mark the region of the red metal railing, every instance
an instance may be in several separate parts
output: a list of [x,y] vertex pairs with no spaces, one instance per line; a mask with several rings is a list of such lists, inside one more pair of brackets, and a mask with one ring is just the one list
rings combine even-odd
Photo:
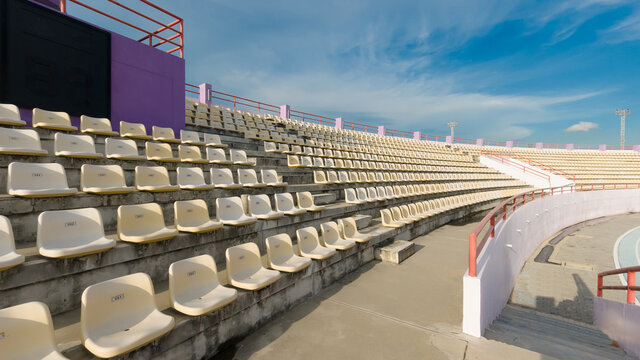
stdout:
[[514,157],[529,164],[534,166],[543,168],[543,169],[555,174],[568,178],[575,182],[575,175],[566,172],[562,170],[556,169],[550,166],[536,161],[517,154],[509,154],[509,156]]
[[437,135],[421,134],[421,139],[428,141],[433,141],[438,142],[442,141],[442,142],[446,141],[446,136]]
[[548,144],[544,143],[543,146],[543,148],[550,149],[566,149],[566,144]]
[[[174,20],[166,24],[129,6],[123,4],[116,0],[106,0],[109,2],[152,23],[159,25],[160,27],[154,30],[147,30],[137,25],[131,23],[97,8],[86,4],[78,0],[68,0],[70,2],[102,15],[110,19],[137,30],[145,34],[145,35],[137,41],[142,42],[148,42],[149,46],[157,48],[162,45],[169,44],[174,46],[164,50],[168,53],[173,53],[179,50],[179,56],[184,59],[184,38],[183,19],[168,11],[154,4],[147,0],[137,0],[140,2],[164,14]],[[66,14],[68,9],[66,0],[60,0],[60,11]],[[170,35],[161,35],[168,31]]]
[[523,171],[523,173],[528,173],[547,181],[550,185],[551,181],[551,177],[547,174],[535,168],[527,166],[504,157],[487,151],[482,151],[481,154],[482,155],[493,158],[500,161],[502,163]]
[[463,144],[470,144],[474,145],[476,144],[476,140],[474,139],[464,138],[460,138],[454,137],[452,141],[454,142],[452,143]]
[[536,146],[536,144],[535,143],[521,142],[515,142],[514,145],[514,147],[527,148],[535,148]]
[[599,145],[592,145],[580,144],[577,144],[573,145],[573,148],[579,150],[599,150]]
[[[631,304],[635,304],[636,299],[635,296],[635,291],[640,291],[640,286],[636,286],[636,272],[640,272],[640,266],[634,266],[602,272],[598,274],[597,285],[597,297],[602,297],[603,290],[625,290],[627,293],[627,303]],[[617,275],[620,274],[627,274],[627,285],[612,286],[608,285],[603,285],[603,277],[613,275]]]
[[502,147],[506,146],[506,141],[499,141],[489,140],[485,140],[484,143],[485,146],[502,146]]
[[290,118],[297,119],[302,121],[319,123],[321,125],[335,126],[335,119],[318,115],[308,113],[300,111],[294,110],[290,110],[289,114]]
[[357,123],[345,120],[344,122],[343,120],[343,129],[359,131],[370,133],[374,133],[377,134],[378,132],[378,126],[374,126],[370,125]]
[[185,83],[185,93],[198,95],[199,98],[199,87],[195,85],[191,84]]
[[386,135],[398,137],[409,138],[413,138],[413,132],[411,132],[400,130],[390,129],[386,129],[385,134]]
[[[237,96],[213,90],[210,91],[211,99],[216,99],[221,101],[225,103],[229,103],[234,110],[238,109],[238,107],[244,107],[255,111],[256,109],[258,113],[265,112],[269,112],[274,113],[280,115],[280,107],[273,105]],[[191,85],[192,87],[195,85]]]

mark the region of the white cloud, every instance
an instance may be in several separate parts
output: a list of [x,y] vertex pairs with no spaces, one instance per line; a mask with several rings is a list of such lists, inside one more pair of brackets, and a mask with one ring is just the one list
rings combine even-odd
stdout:
[[579,123],[572,125],[564,130],[567,132],[587,132],[593,129],[597,129],[599,127],[598,124],[591,122],[584,121],[580,121]]

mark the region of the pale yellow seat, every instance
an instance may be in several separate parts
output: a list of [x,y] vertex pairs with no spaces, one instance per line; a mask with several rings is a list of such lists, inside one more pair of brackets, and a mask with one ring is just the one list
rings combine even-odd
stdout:
[[415,220],[411,218],[408,218],[404,216],[400,207],[398,206],[390,208],[390,210],[394,220],[400,222],[404,223],[406,225],[413,223]]
[[224,149],[220,148],[212,148],[208,147],[206,151],[207,159],[209,163],[222,164],[232,164],[231,160],[227,160]]
[[63,112],[58,112],[43,110],[38,108],[34,108],[33,111],[32,126],[35,128],[44,128],[56,130],[69,131],[78,131],[77,127],[71,125],[70,117],[67,113]]
[[258,188],[262,188],[267,186],[266,184],[258,181],[256,172],[252,169],[237,169],[239,183],[244,187]]
[[209,190],[214,188],[214,185],[205,183],[204,173],[202,169],[197,167],[177,167],[176,171],[177,175],[177,182],[180,188],[188,190]]
[[322,239],[322,245],[329,248],[334,248],[338,250],[346,250],[352,248],[357,244],[353,241],[344,239],[340,234],[339,228],[337,223],[330,221],[332,222],[321,223]]
[[382,225],[385,227],[396,228],[400,228],[404,226],[406,224],[403,222],[395,221],[390,210],[388,209],[382,209],[384,210],[380,210]]
[[179,185],[171,185],[170,182],[168,171],[164,166],[154,166],[150,167],[144,166],[135,166],[135,188],[140,191],[160,192],[175,191],[180,189]]
[[214,259],[209,255],[201,255],[172,263],[169,268],[169,290],[172,307],[178,311],[187,315],[194,316],[200,316],[217,310],[225,306],[234,301],[237,297],[237,290],[232,288],[223,287],[219,282],[217,268]]
[[205,201],[201,199],[194,199],[196,200],[180,201],[174,202],[174,214],[176,227],[179,231],[195,233],[200,233],[213,231],[222,228],[223,224],[222,222],[210,219],[207,205]]
[[412,214],[412,213],[409,207],[405,204],[406,205],[402,205],[398,208],[400,208],[403,219],[409,219],[413,221],[413,222],[418,221],[422,219],[421,216],[416,215]]
[[204,133],[204,141],[206,145],[206,146],[213,147],[223,148],[227,148],[229,146],[222,143],[219,135],[207,133]]
[[307,212],[307,210],[295,206],[292,195],[289,193],[275,193],[276,210],[279,211],[284,212],[285,215],[295,216],[303,214]]
[[200,139],[199,133],[195,131],[184,130],[180,130],[180,140],[183,144],[200,145],[202,146],[206,144],[202,141]]
[[257,217],[248,216],[246,215],[241,198],[237,197],[231,197],[227,198],[216,198],[216,212],[220,221],[224,224],[227,225],[239,226],[252,224],[257,221]]
[[284,217],[284,212],[272,210],[271,202],[268,195],[264,194],[258,195],[249,195],[246,197],[247,207],[250,215],[258,219],[265,220],[269,220],[278,219]]
[[314,183],[317,184],[331,184],[332,182],[328,180],[327,176],[324,171],[322,171],[314,170],[313,173],[314,179]]
[[11,223],[7,217],[0,215],[0,271],[8,269],[21,264],[25,262],[25,256],[17,253],[15,247],[15,242]]
[[173,156],[173,151],[170,144],[166,143],[162,143],[150,142],[149,141],[145,143],[146,158],[149,160],[164,162],[179,162],[181,159]]
[[320,211],[324,210],[325,206],[323,206],[315,205],[313,195],[309,192],[298,192],[297,194],[296,192],[298,202],[298,206],[309,211]]
[[37,240],[38,253],[43,256],[53,258],[70,258],[102,252],[115,247],[116,241],[105,237],[103,222],[99,211],[94,208],[52,211],[43,211],[38,217]]
[[238,165],[255,166],[256,164],[255,158],[251,159],[247,158],[246,152],[244,150],[230,149],[230,159],[232,163]]
[[295,254],[290,236],[284,233],[268,237],[265,240],[267,251],[268,260],[271,268],[283,272],[297,272],[302,270],[311,265],[312,259],[299,256]]
[[81,132],[86,133],[102,135],[107,136],[117,136],[118,132],[112,130],[112,126],[111,121],[107,118],[98,118],[82,115],[80,118],[80,128]]
[[121,205],[117,211],[117,231],[119,240],[136,243],[146,243],[165,240],[172,238],[178,235],[178,230],[165,226],[163,213],[159,204],[155,203],[145,203],[147,204],[125,205]]
[[17,305],[0,310],[0,345],[0,358],[10,360],[61,360],[68,359],[60,353],[56,343],[53,324],[49,309],[45,303],[35,301]]
[[347,217],[349,218],[338,219],[338,224],[340,229],[340,233],[344,239],[353,241],[358,242],[366,242],[372,239],[370,235],[360,233],[358,230],[355,219],[351,217]]
[[26,125],[26,122],[21,119],[18,107],[13,104],[0,104],[0,124],[4,125],[21,126]]
[[366,200],[360,200],[357,195],[356,190],[357,189],[348,188],[344,190],[345,192],[345,202],[349,204],[356,204],[354,205],[362,204],[366,203]]
[[29,129],[18,129],[4,128],[0,128],[0,154],[3,154],[37,156],[47,155],[48,151],[42,149],[40,139],[38,134],[35,130]]
[[105,147],[106,157],[111,159],[126,160],[134,160],[132,161],[142,160],[146,159],[146,157],[138,153],[138,146],[134,140],[128,139],[106,138],[105,141]]
[[298,156],[296,155],[287,155],[287,161],[288,167],[304,167],[300,162],[300,160]]
[[204,164],[210,162],[207,160],[202,158],[202,154],[200,149],[198,146],[181,144],[179,147],[179,153],[180,161],[185,162],[196,163],[200,163]]
[[120,136],[123,137],[133,138],[134,139],[151,140],[152,136],[147,135],[145,125],[140,123],[131,123],[123,121],[120,121]]
[[269,186],[278,187],[288,186],[288,183],[282,181],[282,177],[278,175],[276,170],[270,169],[272,170],[266,170],[262,169],[261,172],[261,176],[263,183],[264,183]]
[[262,266],[262,262],[258,246],[254,243],[250,242],[227,248],[225,253],[226,257],[227,271],[229,282],[233,286],[247,290],[259,290],[277,281],[280,277],[279,271],[267,269]]
[[86,288],[82,294],[81,311],[81,325],[82,341],[87,350],[99,357],[108,358],[124,354],[141,347],[159,338],[171,330],[175,323],[174,318],[159,311],[156,305],[153,284],[149,275],[142,273],[135,273],[95,284]]
[[28,197],[45,197],[68,196],[77,193],[77,188],[69,188],[65,170],[61,164],[55,163],[29,163],[13,162],[8,165],[7,188],[7,193],[10,195]]
[[97,153],[95,148],[95,144],[92,136],[86,135],[76,135],[57,132],[54,136],[54,151],[56,156],[84,158],[99,158],[103,157],[103,154]]
[[133,192],[136,188],[126,185],[123,169],[118,165],[98,165],[84,164],[81,168],[81,191],[88,193],[103,194],[121,194]]
[[165,127],[161,127],[153,125],[152,128],[152,139],[155,141],[159,141],[173,143],[180,143],[181,141],[175,138],[175,134],[172,128]]
[[280,153],[281,151],[277,148],[276,143],[272,142],[264,141],[264,150],[265,152],[274,153]]
[[235,183],[231,170],[227,168],[211,168],[210,170],[211,180],[212,184],[217,188],[232,189],[238,189],[244,186],[241,184]]
[[313,226],[299,229],[296,232],[298,242],[298,246],[301,256],[318,260],[323,260],[333,256],[336,252],[336,250],[332,248],[328,248],[321,245],[317,230]]

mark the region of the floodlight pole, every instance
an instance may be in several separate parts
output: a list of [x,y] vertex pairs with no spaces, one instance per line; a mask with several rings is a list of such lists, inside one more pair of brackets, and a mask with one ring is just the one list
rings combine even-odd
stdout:
[[620,135],[620,140],[621,150],[625,149],[624,148],[625,142],[625,120],[627,115],[630,115],[630,111],[629,109],[623,110],[625,109],[621,110],[616,110],[616,116],[620,117],[621,124]]
[[450,127],[451,133],[451,137],[453,140],[454,134],[454,128],[458,126],[458,122],[448,122],[448,126]]

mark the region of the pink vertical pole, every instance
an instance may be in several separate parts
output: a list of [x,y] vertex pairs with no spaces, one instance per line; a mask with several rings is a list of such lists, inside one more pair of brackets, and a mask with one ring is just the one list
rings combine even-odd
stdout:
[[635,291],[630,288],[635,286],[635,272],[628,272],[627,275],[627,283],[628,287],[627,296],[627,303],[632,304],[636,303],[635,302]]

